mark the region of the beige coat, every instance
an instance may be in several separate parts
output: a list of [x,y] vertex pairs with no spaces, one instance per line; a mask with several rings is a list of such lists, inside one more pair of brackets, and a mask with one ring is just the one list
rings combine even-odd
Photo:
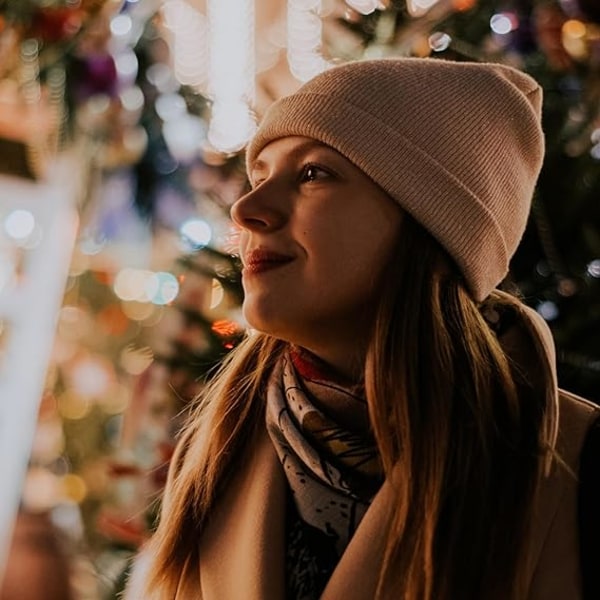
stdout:
[[[226,493],[200,543],[200,564],[189,565],[175,600],[284,600],[284,543],[286,479],[266,430],[251,450],[249,467],[239,472]],[[545,479],[534,523],[532,564],[528,600],[577,600],[581,598],[581,588],[577,531],[577,480],[555,461],[550,476]],[[364,517],[322,595],[321,600],[373,600],[389,514],[390,487],[384,484]],[[597,406],[573,395],[561,391],[558,452],[576,474],[581,449],[587,430],[600,411]]]
[[[212,515],[209,525],[199,541],[200,562],[187,564],[175,600],[285,600],[285,531],[286,479],[266,428],[245,454],[247,463],[235,475]],[[586,434],[594,420],[600,416],[600,408],[585,400],[551,386],[554,433],[557,453],[562,460],[553,460],[544,479],[533,525],[533,543],[527,600],[578,600],[582,599],[577,516],[578,483],[576,479],[581,451]],[[382,558],[383,546],[389,520],[392,494],[389,483],[384,483],[361,522],[323,592],[320,600],[373,600]],[[539,317],[524,307],[521,324],[500,339],[507,353],[522,364],[536,356],[543,360],[528,364],[531,381],[549,378],[555,382],[553,343],[549,331]],[[143,579],[143,554],[129,586],[126,600],[143,600],[136,592],[135,578]],[[170,600],[157,595],[153,600]]]

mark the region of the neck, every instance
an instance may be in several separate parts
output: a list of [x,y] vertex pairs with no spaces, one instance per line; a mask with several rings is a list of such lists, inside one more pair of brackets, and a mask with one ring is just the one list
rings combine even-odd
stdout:
[[290,349],[290,357],[295,370],[302,382],[305,389],[311,396],[313,404],[340,425],[351,431],[365,431],[369,429],[368,410],[361,378],[350,378],[306,349],[293,345]]
[[311,354],[324,364],[323,366],[325,371],[329,371],[329,376],[338,376],[345,380],[346,385],[362,381],[364,374],[364,357],[359,353],[349,351],[346,349],[330,349],[305,345],[303,346],[298,346],[298,348],[302,348]]

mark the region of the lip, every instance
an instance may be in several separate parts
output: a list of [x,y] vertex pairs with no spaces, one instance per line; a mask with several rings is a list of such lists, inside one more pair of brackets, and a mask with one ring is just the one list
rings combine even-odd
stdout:
[[246,253],[244,261],[244,274],[257,274],[276,269],[282,267],[295,259],[291,256],[279,253],[275,251],[263,248],[257,248]]

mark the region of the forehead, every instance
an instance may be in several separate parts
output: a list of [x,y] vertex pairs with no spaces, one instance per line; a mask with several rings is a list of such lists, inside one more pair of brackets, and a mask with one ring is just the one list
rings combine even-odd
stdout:
[[251,166],[250,171],[252,172],[263,169],[270,164],[275,162],[280,159],[288,160],[295,158],[299,158],[316,149],[320,149],[325,150],[340,156],[338,152],[329,146],[313,138],[298,136],[288,136],[290,137],[279,138],[270,142],[262,148],[257,157]]

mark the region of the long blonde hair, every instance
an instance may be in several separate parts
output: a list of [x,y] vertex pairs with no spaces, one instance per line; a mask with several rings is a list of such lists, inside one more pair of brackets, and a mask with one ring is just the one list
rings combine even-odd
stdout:
[[[378,598],[476,600],[495,590],[505,599],[523,597],[528,528],[542,468],[543,422],[547,411],[545,390],[532,387],[506,354],[439,244],[407,215],[395,250],[384,273],[365,364],[365,385],[370,417],[386,476],[395,484],[396,502],[379,583]],[[203,395],[181,438],[170,469],[160,523],[148,549],[152,561],[150,589],[160,588],[168,598],[173,595],[189,561],[197,561],[198,540],[217,498],[240,461],[242,451],[264,420],[264,391],[268,375],[284,349],[286,343],[263,334],[252,334],[231,354]],[[486,303],[501,302],[492,294]]]

